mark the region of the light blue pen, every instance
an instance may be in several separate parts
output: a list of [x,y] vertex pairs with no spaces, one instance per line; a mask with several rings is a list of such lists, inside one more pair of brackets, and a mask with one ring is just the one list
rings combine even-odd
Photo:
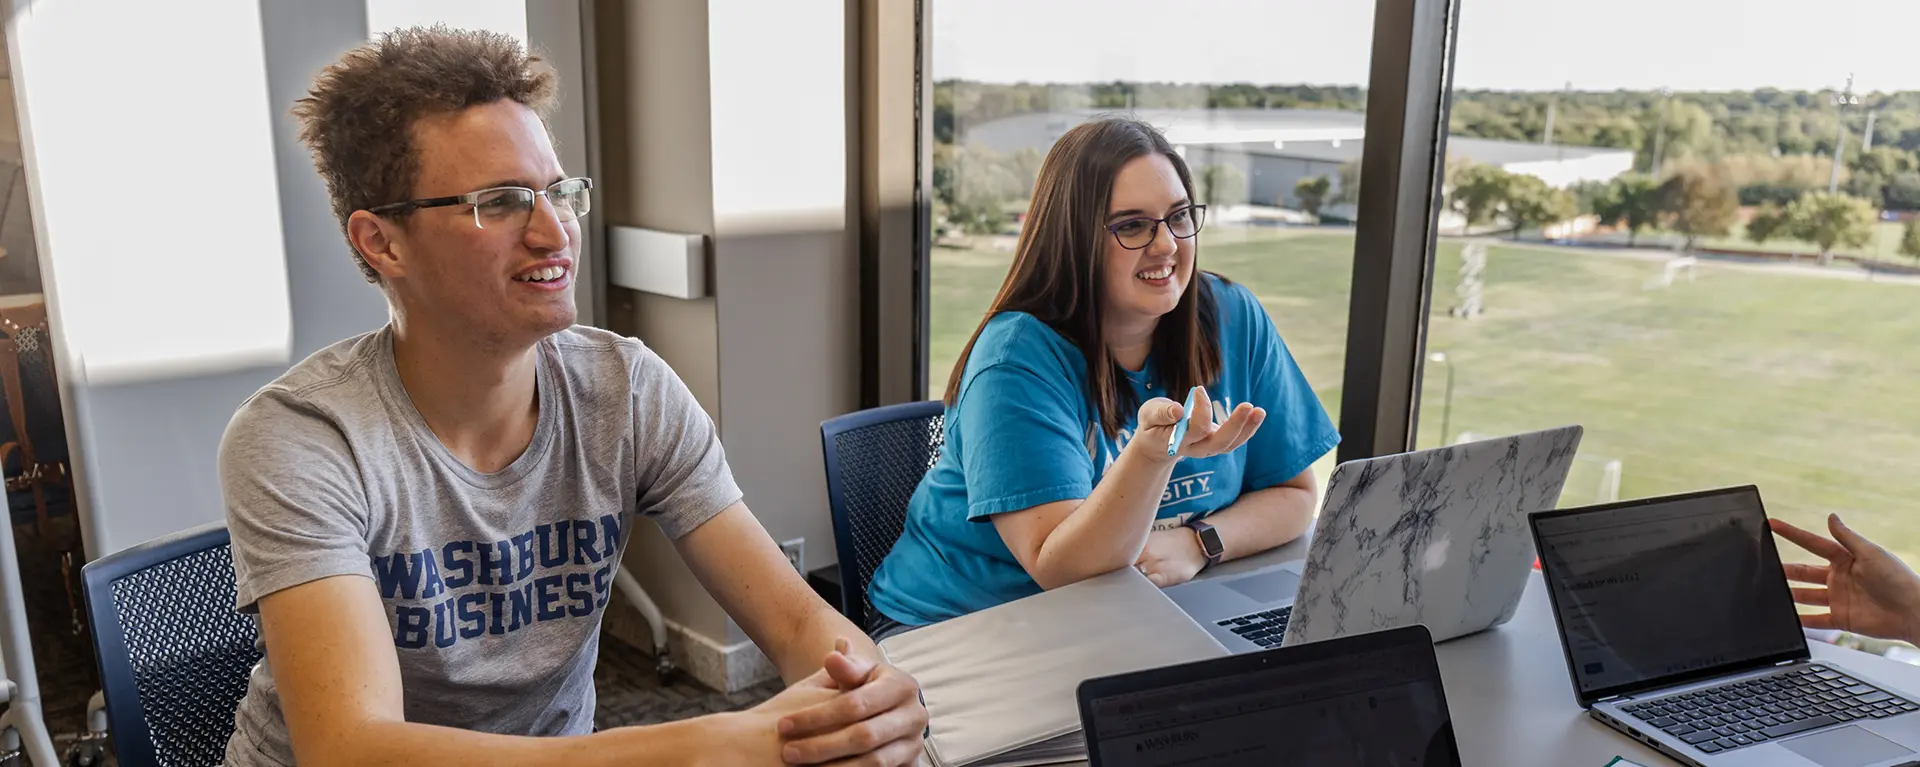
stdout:
[[1194,414],[1195,398],[1201,387],[1195,386],[1190,389],[1184,404],[1184,414],[1182,419],[1175,424],[1171,438],[1167,448],[1167,456],[1172,457],[1177,455],[1180,445],[1184,442],[1189,426]]

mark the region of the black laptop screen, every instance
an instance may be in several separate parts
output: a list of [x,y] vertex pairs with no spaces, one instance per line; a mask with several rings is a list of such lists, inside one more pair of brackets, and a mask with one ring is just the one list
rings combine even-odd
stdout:
[[1539,514],[1531,519],[1558,616],[1575,685],[1583,701],[1656,683],[1674,682],[1807,655],[1806,647],[1757,490],[1741,488],[1640,502]]
[[[1228,674],[1095,698],[1084,705],[1094,718],[1089,749],[1099,767],[1149,767],[1231,765],[1397,767],[1456,767],[1459,763],[1440,679],[1430,643],[1423,631],[1419,646],[1380,647],[1357,653],[1320,653],[1325,657],[1246,670],[1220,668]],[[1306,646],[1270,652],[1293,657]],[[1257,656],[1237,656],[1223,665]]]

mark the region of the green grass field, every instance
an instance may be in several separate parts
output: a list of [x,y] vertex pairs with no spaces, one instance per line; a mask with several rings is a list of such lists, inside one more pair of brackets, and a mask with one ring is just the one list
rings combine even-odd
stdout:
[[[1840,512],[1857,528],[1920,565],[1920,297],[1920,285],[1798,276],[1751,267],[1702,263],[1695,281],[1649,288],[1663,270],[1657,262],[1551,247],[1497,244],[1489,248],[1482,317],[1467,321],[1448,316],[1460,262],[1460,242],[1441,243],[1428,349],[1447,353],[1455,376],[1450,431],[1494,435],[1575,423],[1586,426],[1581,462],[1562,499],[1583,504],[1597,497],[1604,464],[1619,461],[1621,498],[1736,484],[1759,484],[1772,514],[1802,524],[1816,524],[1828,512]],[[1239,232],[1223,227],[1203,235],[1202,266],[1247,285],[1259,296],[1331,413],[1338,416],[1353,244],[1351,233],[1298,230]],[[931,380],[938,391],[1010,264],[1010,253],[937,247],[933,252]],[[1423,394],[1420,446],[1436,445],[1445,408],[1445,367],[1429,363]]]

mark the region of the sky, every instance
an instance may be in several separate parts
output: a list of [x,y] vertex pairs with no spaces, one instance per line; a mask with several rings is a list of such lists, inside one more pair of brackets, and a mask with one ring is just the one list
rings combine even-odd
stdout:
[[[1914,0],[1463,0],[1454,85],[1458,89],[1557,90],[1571,83],[1576,90],[1673,88],[1680,91],[1839,88],[1853,72],[1857,91],[1920,90],[1920,57],[1915,56],[1920,4]],[[936,79],[960,78],[993,82],[1075,82],[1131,80],[1280,84],[1364,85],[1367,80],[1374,0],[933,0],[933,66]]]

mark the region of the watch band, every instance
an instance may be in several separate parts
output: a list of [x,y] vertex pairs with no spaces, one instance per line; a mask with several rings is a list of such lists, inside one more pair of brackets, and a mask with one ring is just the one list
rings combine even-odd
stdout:
[[1197,538],[1204,556],[1206,557],[1209,566],[1221,564],[1224,553],[1224,545],[1219,535],[1217,528],[1203,521],[1196,519],[1187,522],[1186,526],[1193,530]]

